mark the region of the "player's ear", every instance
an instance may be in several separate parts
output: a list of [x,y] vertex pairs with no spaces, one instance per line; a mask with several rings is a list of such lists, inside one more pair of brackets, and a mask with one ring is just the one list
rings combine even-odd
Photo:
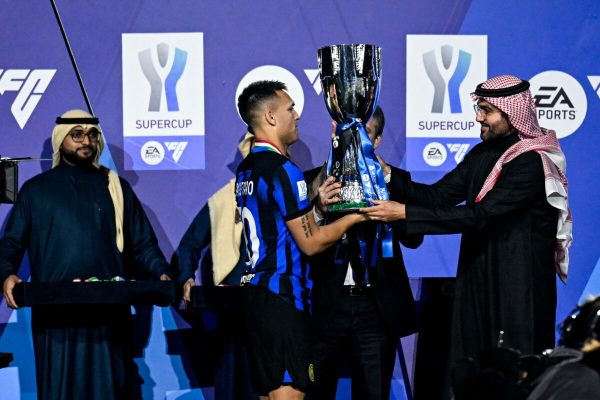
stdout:
[[276,124],[276,118],[274,113],[272,109],[270,108],[266,108],[264,114],[265,121],[271,126],[275,126]]
[[377,149],[378,148],[380,144],[382,139],[382,135],[380,135],[376,137],[373,142],[373,149]]

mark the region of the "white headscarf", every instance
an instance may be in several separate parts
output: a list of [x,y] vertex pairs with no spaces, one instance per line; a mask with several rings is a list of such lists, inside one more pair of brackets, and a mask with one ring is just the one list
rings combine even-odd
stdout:
[[[213,280],[215,285],[219,285],[231,272],[238,263],[240,256],[240,248],[243,225],[237,215],[237,207],[234,188],[236,179],[232,178],[225,186],[220,189],[208,199],[211,228],[211,252],[213,264]],[[255,136],[248,132],[239,144],[238,149],[244,158],[248,155],[254,144]]]
[[[57,124],[54,128],[52,134],[53,160],[52,167],[54,168],[59,165],[62,159],[60,149],[64,140],[73,128],[80,126],[85,130],[93,127],[99,132],[97,153],[93,162],[93,164],[96,168],[100,168],[99,159],[104,148],[105,144],[101,129],[96,120],[91,123],[66,123],[60,122],[57,118]],[[115,215],[116,235],[116,244],[119,251],[122,252],[124,247],[123,222],[124,210],[124,203],[122,189],[118,175],[113,171],[108,169],[108,189],[113,203]],[[60,118],[63,119],[70,118],[81,119],[95,119],[94,116],[85,111],[76,109],[65,112]]]

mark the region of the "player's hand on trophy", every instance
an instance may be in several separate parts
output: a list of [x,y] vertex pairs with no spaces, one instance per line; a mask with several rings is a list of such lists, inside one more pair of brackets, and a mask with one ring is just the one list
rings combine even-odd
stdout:
[[10,308],[17,309],[18,307],[15,301],[13,296],[13,292],[14,286],[18,283],[22,281],[20,278],[15,275],[9,275],[3,283],[3,294],[5,298],[7,304]]
[[373,206],[365,208],[361,208],[359,212],[363,213],[371,220],[382,222],[390,222],[405,219],[406,217],[405,204],[387,200],[372,200]]
[[329,205],[337,203],[340,201],[339,195],[341,188],[341,183],[335,181],[335,179],[333,176],[329,176],[321,185],[318,190],[317,208],[321,215],[325,214],[327,212]]
[[[326,177],[326,169],[324,166],[323,169],[317,178],[313,181],[314,189],[319,194],[316,197],[315,211],[317,216],[322,219],[328,210],[328,205],[339,202],[339,194],[341,185],[340,183],[336,183],[334,177]],[[336,135],[337,122],[333,119],[331,124],[332,126],[331,137],[332,141]],[[324,177],[326,179],[321,182]],[[318,188],[315,187],[319,184]]]

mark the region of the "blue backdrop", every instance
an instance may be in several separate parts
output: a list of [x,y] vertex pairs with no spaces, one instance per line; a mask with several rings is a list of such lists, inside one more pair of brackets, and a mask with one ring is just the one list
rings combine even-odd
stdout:
[[[380,102],[386,114],[386,128],[381,153],[389,163],[409,168],[417,181],[433,182],[454,166],[477,140],[466,123],[475,119],[467,97],[474,83],[497,74],[513,74],[529,80],[543,112],[540,125],[557,130],[568,162],[570,204],[574,215],[574,235],[568,284],[559,284],[559,321],[586,294],[600,292],[599,236],[594,227],[599,211],[598,140],[593,135],[600,131],[600,71],[598,56],[600,3],[594,0],[568,1],[371,1],[204,1],[182,0],[160,1],[56,1],[92,104],[109,144],[102,160],[130,182],[145,207],[166,256],[170,256],[193,217],[211,195],[233,176],[231,169],[239,162],[236,145],[246,130],[235,108],[236,93],[253,79],[284,79],[301,112],[300,141],[292,147],[294,161],[304,169],[323,163],[328,152],[330,120],[322,99],[317,72],[317,49],[327,44],[372,43],[382,47],[383,76]],[[51,158],[50,137],[55,117],[69,109],[86,107],[49,1],[43,0],[1,1],[0,82],[0,155],[6,157]],[[210,398],[209,384],[187,373],[188,352],[173,350],[173,337],[182,338],[189,327],[173,309],[136,309],[141,341],[137,359],[145,398]],[[14,366],[0,371],[0,398],[36,398],[28,310],[12,311],[0,301],[0,350],[15,352]],[[418,250],[404,252],[410,277],[454,276],[456,265],[459,236],[429,236]],[[20,163],[20,183],[50,167],[50,161]],[[438,110],[431,106],[437,89],[445,97]],[[438,72],[442,83],[436,87],[426,69]],[[11,206],[1,205],[0,221],[4,222]],[[28,277],[27,260],[19,273]],[[429,68],[424,60],[432,54]]]

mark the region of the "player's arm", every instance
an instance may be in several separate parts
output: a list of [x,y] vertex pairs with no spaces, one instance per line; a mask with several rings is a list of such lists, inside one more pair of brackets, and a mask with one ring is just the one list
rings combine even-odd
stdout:
[[310,256],[321,252],[339,240],[346,231],[355,224],[368,220],[365,215],[357,213],[347,215],[330,224],[322,226],[316,224],[312,210],[303,215],[294,219],[287,221],[286,224],[298,246],[302,252]]

